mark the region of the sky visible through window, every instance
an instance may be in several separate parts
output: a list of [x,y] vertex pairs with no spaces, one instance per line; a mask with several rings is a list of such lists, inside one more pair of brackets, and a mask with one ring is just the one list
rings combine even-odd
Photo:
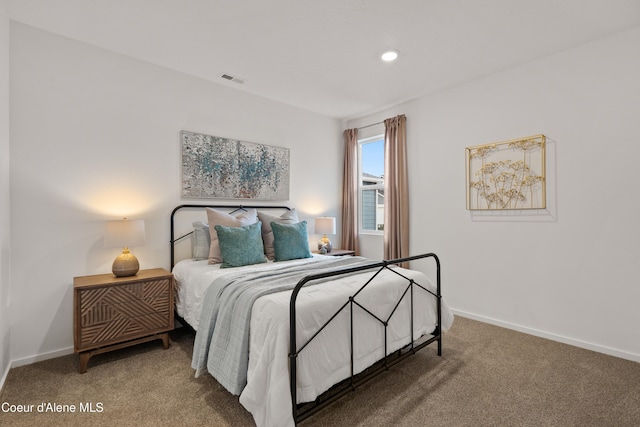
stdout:
[[362,172],[376,176],[382,176],[384,173],[384,139],[380,139],[366,144],[362,144]]

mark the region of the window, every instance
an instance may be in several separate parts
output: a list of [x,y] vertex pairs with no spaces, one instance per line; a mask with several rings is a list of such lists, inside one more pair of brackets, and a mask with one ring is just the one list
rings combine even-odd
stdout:
[[361,233],[382,234],[384,230],[384,135],[378,135],[364,139],[358,140],[359,150],[359,184],[358,188],[359,196],[359,210],[360,214],[359,223],[359,230]]

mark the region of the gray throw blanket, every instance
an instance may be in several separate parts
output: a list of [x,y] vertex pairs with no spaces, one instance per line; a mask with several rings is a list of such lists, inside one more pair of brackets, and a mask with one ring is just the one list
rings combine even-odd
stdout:
[[[302,278],[308,275],[371,263],[371,260],[359,257],[318,257],[301,264],[284,263],[279,267],[249,272],[243,270],[232,271],[214,280],[205,293],[199,326],[195,338],[192,361],[192,366],[196,371],[197,378],[206,368],[211,375],[232,394],[239,395],[246,385],[249,356],[249,329],[253,304],[259,297],[276,292],[293,289]],[[322,281],[314,281],[305,286],[314,285]]]

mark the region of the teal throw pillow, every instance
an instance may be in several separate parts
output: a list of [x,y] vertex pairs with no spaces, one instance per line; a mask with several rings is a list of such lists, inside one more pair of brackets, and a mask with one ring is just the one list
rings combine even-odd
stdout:
[[293,224],[298,222],[298,217],[295,209],[291,209],[291,210],[284,212],[281,216],[277,217],[258,211],[258,218],[262,223],[262,237],[265,250],[265,254],[269,260],[274,260],[275,256],[273,243],[274,241],[273,233],[271,227],[271,222],[276,222],[280,224]]
[[221,268],[229,268],[262,263],[266,262],[261,234],[261,221],[251,225],[240,227],[231,227],[219,225],[215,225],[215,229],[218,235],[219,242],[222,258]]
[[308,258],[312,256],[310,252],[307,234],[307,224],[305,220],[294,224],[281,224],[277,222],[271,222],[271,226],[274,238],[274,255],[275,261],[282,261],[295,259]]

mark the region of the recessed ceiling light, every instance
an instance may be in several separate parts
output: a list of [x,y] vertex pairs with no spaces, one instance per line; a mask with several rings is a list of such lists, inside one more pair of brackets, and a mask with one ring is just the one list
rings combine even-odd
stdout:
[[384,52],[383,52],[381,56],[381,59],[386,62],[390,62],[396,60],[398,56],[398,51],[396,50],[388,50]]

